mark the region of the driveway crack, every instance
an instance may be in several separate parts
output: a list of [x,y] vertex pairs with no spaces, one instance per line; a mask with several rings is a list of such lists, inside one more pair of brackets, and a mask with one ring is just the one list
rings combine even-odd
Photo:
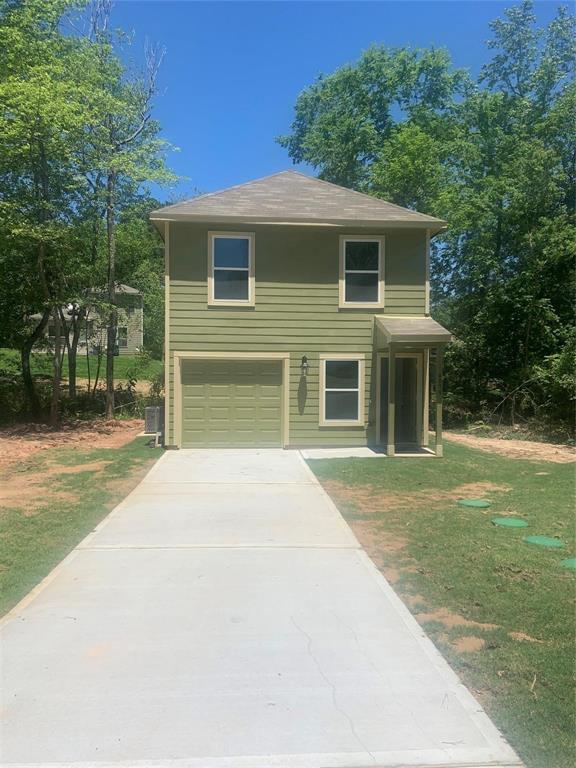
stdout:
[[333,705],[335,709],[341,716],[345,718],[349,726],[351,733],[361,747],[371,758],[376,763],[376,758],[363,742],[357,732],[353,721],[350,716],[338,703],[336,686],[326,675],[312,649],[313,642],[311,637],[297,622],[292,615],[291,620],[296,629],[306,638],[307,644],[307,653],[313,661],[321,677],[331,689]]

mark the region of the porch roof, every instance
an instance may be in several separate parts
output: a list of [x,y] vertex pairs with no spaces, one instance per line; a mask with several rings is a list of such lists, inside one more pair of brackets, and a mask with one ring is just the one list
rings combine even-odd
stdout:
[[386,344],[395,343],[423,343],[433,345],[452,342],[452,334],[437,322],[430,317],[399,317],[375,316],[376,330],[382,342]]

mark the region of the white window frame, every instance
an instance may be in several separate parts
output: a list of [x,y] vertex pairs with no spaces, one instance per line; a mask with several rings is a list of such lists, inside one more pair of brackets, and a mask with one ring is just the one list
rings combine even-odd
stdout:
[[[340,236],[340,259],[339,282],[339,308],[375,308],[380,309],[384,307],[385,286],[384,283],[384,270],[385,238],[380,235],[355,235],[352,234]],[[350,273],[353,274],[361,272],[372,274],[378,274],[378,297],[377,301],[371,302],[352,302],[346,301],[346,275]],[[370,271],[366,270],[346,270],[346,242],[376,242],[378,245],[378,269]]]
[[[365,420],[364,416],[365,406],[365,355],[361,354],[331,354],[322,354],[319,356],[320,374],[320,384],[319,388],[320,400],[320,412],[319,425],[327,427],[365,426]],[[358,392],[358,413],[356,419],[326,419],[325,413],[326,395],[326,391],[337,391]],[[354,361],[358,363],[358,389],[353,389],[339,390],[334,388],[326,389],[326,363],[331,361],[335,362],[342,361]]]
[[[255,306],[255,234],[250,232],[212,231],[208,233],[208,305],[213,306]],[[217,238],[242,239],[248,240],[248,268],[241,267],[219,268],[215,267],[214,260],[215,242]],[[214,292],[215,285],[214,274],[217,269],[226,269],[226,271],[233,271],[248,272],[248,299],[215,299]]]

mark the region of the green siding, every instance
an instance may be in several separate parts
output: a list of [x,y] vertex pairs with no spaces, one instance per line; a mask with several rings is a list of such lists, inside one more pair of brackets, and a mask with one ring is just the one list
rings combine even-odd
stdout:
[[[371,374],[373,354],[374,314],[423,315],[425,310],[425,232],[372,230],[367,234],[385,234],[385,307],[374,312],[338,308],[339,238],[340,234],[357,234],[353,230],[328,227],[268,226],[223,227],[170,222],[170,398],[173,392],[173,351],[236,352],[290,352],[290,446],[335,445],[362,445],[374,438],[375,420]],[[256,303],[254,307],[231,308],[207,306],[207,266],[208,230],[255,231]],[[330,353],[365,353],[366,406],[365,419],[367,427],[319,427],[319,355]],[[300,375],[300,361],[303,354],[309,358],[310,370],[305,379]],[[174,436],[173,405],[171,401],[170,443]]]

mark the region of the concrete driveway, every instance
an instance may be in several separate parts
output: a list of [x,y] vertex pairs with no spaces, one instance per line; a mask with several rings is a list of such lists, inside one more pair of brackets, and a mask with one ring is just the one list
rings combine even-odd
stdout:
[[517,766],[519,762],[470,693],[465,689],[363,551],[297,451],[176,451],[165,454],[135,491],[32,593],[5,620],[2,627],[2,706],[1,765],[92,768],[326,768],[372,766]]

